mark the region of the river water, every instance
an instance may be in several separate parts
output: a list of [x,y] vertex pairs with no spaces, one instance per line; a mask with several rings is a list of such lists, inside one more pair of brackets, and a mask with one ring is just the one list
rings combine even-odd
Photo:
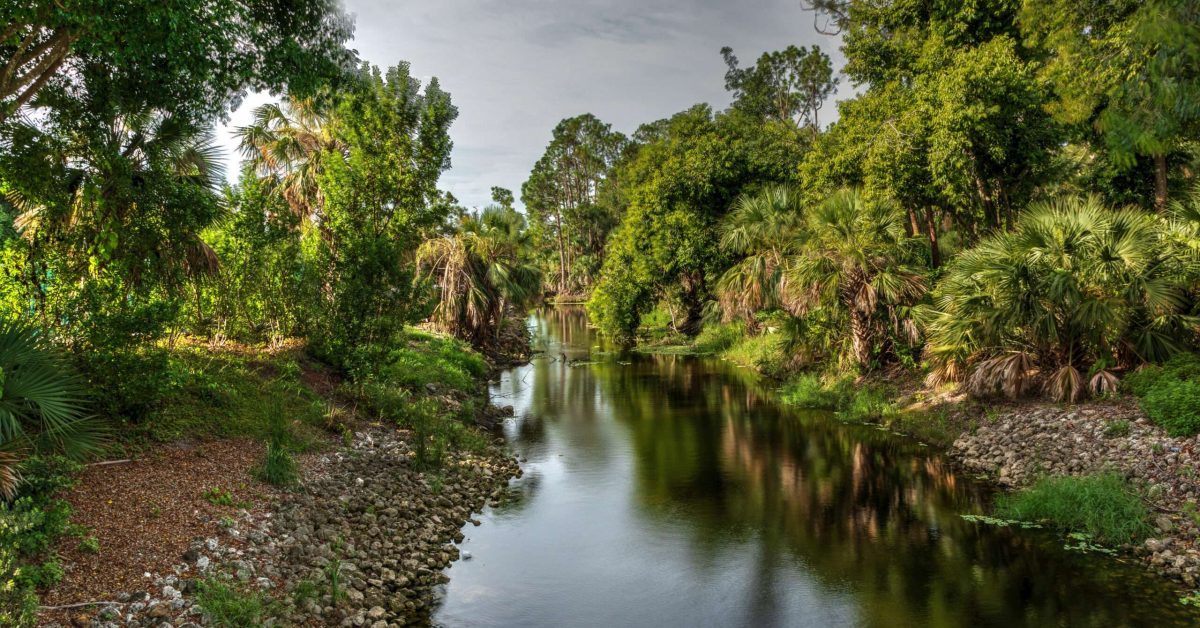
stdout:
[[1178,603],[1178,592],[1137,565],[1104,556],[1063,550],[1063,537],[1043,530],[1015,530],[968,522],[959,515],[982,512],[990,491],[952,467],[942,456],[911,440],[873,427],[842,424],[829,414],[780,408],[769,387],[722,361],[674,356],[624,355],[603,352],[579,309],[558,309],[535,316],[529,321],[545,356],[504,373],[491,390],[494,402],[516,409],[503,431],[517,454],[528,459],[509,504],[484,512],[481,526],[466,525],[463,549],[473,557],[455,562],[433,622],[446,626],[564,627],[573,626],[1017,627],[1200,626],[1197,614]]

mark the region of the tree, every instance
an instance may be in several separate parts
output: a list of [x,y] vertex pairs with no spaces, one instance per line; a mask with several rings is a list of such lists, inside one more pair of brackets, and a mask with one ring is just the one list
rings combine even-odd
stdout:
[[466,217],[456,233],[425,241],[418,250],[417,259],[423,275],[432,278],[439,290],[439,301],[432,318],[441,329],[471,343],[478,348],[485,348],[497,342],[504,318],[510,308],[521,309],[538,298],[541,279],[538,269],[526,256],[530,242],[524,217],[512,207],[498,205],[487,208],[478,216]]
[[235,133],[244,159],[260,176],[271,179],[271,188],[281,195],[301,221],[320,221],[323,210],[323,200],[318,182],[323,172],[324,159],[343,157],[346,147],[344,142],[333,133],[329,120],[330,99],[304,98],[290,97],[281,103],[268,103],[255,108],[251,125],[238,128]]
[[[616,208],[602,204],[603,189],[609,182],[613,169],[626,150],[627,139],[590,113],[560,121],[553,131],[552,140],[522,186],[521,194],[540,245],[544,250],[556,250],[558,260],[552,266],[558,279],[556,289],[563,296],[574,290],[588,288],[597,269],[594,261],[602,255],[608,234],[617,221]],[[582,257],[589,263],[584,268],[574,268]]]
[[1127,169],[1138,167],[1138,157],[1147,157],[1153,162],[1154,206],[1161,214],[1167,210],[1169,191],[1169,159],[1180,149],[1185,138],[1195,137],[1200,125],[1200,17],[1195,3],[1182,0],[1151,0],[1147,2],[1112,0],[1084,3],[1057,0],[1052,2],[1026,2],[1021,21],[1029,42],[1049,50],[1043,72],[1056,86],[1057,97],[1052,110],[1065,123],[1092,127],[1103,136],[1099,147],[1118,168]]
[[774,186],[755,193],[741,196],[728,216],[721,222],[720,248],[728,254],[742,257],[723,273],[716,287],[717,300],[726,321],[738,318],[750,322],[756,312],[779,307],[784,269],[803,241],[804,214],[799,191],[788,186]]
[[781,51],[763,53],[753,67],[739,68],[739,62],[730,47],[722,48],[721,53],[728,67],[725,77],[726,89],[734,94],[733,106],[752,114],[785,122],[790,122],[809,130],[814,139],[820,128],[818,114],[825,101],[837,85],[829,57],[820,51],[819,46],[797,47],[793,45]]
[[621,222],[609,239],[608,253],[587,310],[594,323],[607,334],[625,340],[631,339],[644,313],[661,301],[666,304],[677,330],[695,332],[711,288],[729,261],[719,248],[716,226],[738,196],[758,186],[790,181],[802,149],[795,141],[794,128],[790,123],[766,121],[737,110],[714,116],[708,105],[698,105],[667,120],[647,125],[636,134],[647,141],[618,173],[629,205]]
[[341,97],[330,121],[331,131],[345,146],[344,152],[326,151],[317,181],[324,203],[322,228],[329,231],[323,242],[319,262],[326,271],[326,309],[317,348],[336,361],[341,360],[354,348],[389,340],[390,334],[419,313],[420,301],[415,294],[413,257],[423,233],[434,230],[444,222],[446,205],[436,187],[440,174],[449,167],[452,144],[448,131],[458,112],[435,77],[423,87],[405,62],[386,70],[364,66],[359,85]]
[[174,116],[206,122],[220,115],[248,89],[262,91],[289,88],[295,95],[307,95],[352,67],[354,55],[343,47],[352,34],[352,24],[335,0],[172,0],[150,3],[128,0],[11,0],[0,13],[0,124],[49,88],[65,96],[93,86],[85,80],[86,74],[104,76],[114,88],[110,93],[128,105],[135,102],[150,108],[169,109]]
[[217,260],[199,234],[221,210],[217,188],[223,176],[210,134],[189,121],[152,109],[125,111],[86,101],[77,109],[56,111],[39,127],[19,126],[12,151],[0,154],[0,176],[7,184],[9,198],[21,212],[17,219],[23,238],[8,241],[9,253],[19,260],[20,280],[14,290],[27,300],[18,315],[34,314],[61,339],[75,343],[116,345],[156,335],[186,280],[216,270]]
[[1000,391],[1015,397],[1031,389],[1038,376],[1046,377],[1046,389],[1058,400],[1075,400],[1084,393],[1084,374],[1092,373],[1091,387],[1096,390],[1113,390],[1114,369],[1162,359],[1179,349],[1186,322],[1187,298],[1172,263],[1161,220],[1133,209],[1109,209],[1098,197],[1066,197],[1032,206],[1019,220],[1013,232],[993,235],[955,259],[935,291],[933,304],[922,316],[933,383],[965,380],[972,391],[981,395]]
[[783,275],[782,301],[793,314],[802,317],[814,308],[833,305],[840,308],[849,321],[849,336],[852,360],[858,368],[869,369],[874,352],[888,348],[878,345],[888,325],[909,336],[914,336],[915,326],[901,313],[901,308],[913,305],[925,292],[925,276],[913,263],[917,258],[917,249],[904,228],[904,213],[890,201],[869,199],[861,190],[845,189],[836,192],[819,205],[810,209],[805,222],[805,236],[796,254],[791,257]]

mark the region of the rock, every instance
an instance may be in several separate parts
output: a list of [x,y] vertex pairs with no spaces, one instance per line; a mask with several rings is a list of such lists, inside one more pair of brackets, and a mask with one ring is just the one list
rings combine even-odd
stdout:
[[374,606],[367,612],[367,616],[369,619],[376,620],[381,619],[386,614],[386,610],[379,606]]
[[1155,520],[1155,526],[1161,533],[1168,533],[1174,530],[1174,524],[1168,516],[1164,514],[1161,514]]

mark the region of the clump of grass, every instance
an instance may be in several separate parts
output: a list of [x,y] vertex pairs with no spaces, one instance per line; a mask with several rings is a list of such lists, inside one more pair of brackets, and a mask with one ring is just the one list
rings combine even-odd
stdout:
[[860,389],[853,393],[845,407],[839,410],[839,417],[849,421],[889,423],[897,417],[900,412],[894,401],[894,393],[887,389],[875,387],[867,387]]
[[267,604],[262,595],[236,588],[215,578],[210,577],[197,582],[196,600],[208,625],[231,628],[238,628],[261,625],[267,612]]
[[479,354],[457,340],[411,330],[406,332],[406,337],[401,346],[393,349],[387,353],[384,365],[379,368],[379,377],[389,383],[411,389],[422,387],[431,382],[457,390],[467,392],[474,390],[477,379],[487,373],[487,363]]
[[294,485],[298,477],[297,467],[290,448],[292,437],[282,406],[274,405],[269,418],[270,434],[263,463],[255,469],[255,475],[268,484],[283,487]]
[[1112,545],[1135,542],[1146,537],[1151,531],[1148,509],[1121,476],[1112,473],[1104,473],[1087,476],[1043,478],[1031,487],[997,498],[996,511],[999,516],[1009,519],[1028,521],[1043,521],[1065,531],[1086,533],[1099,542]]
[[773,377],[781,377],[785,374],[787,361],[784,350],[784,337],[779,334],[766,333],[761,335],[745,336],[721,352],[721,356],[728,360],[745,367],[750,368],[761,374]]
[[1124,419],[1120,419],[1107,422],[1103,430],[1103,435],[1107,438],[1114,438],[1128,436],[1131,432],[1132,427],[1130,421]]

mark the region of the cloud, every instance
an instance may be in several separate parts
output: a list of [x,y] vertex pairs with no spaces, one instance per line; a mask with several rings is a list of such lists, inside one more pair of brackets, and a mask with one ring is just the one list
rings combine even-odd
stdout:
[[[814,32],[812,15],[802,11],[798,0],[437,0],[430,2],[374,0],[347,0],[347,9],[358,18],[354,46],[363,58],[382,67],[410,60],[415,76],[437,76],[461,112],[452,130],[453,168],[442,177],[441,185],[470,207],[487,205],[493,184],[517,191],[549,140],[552,127],[564,117],[590,112],[625,132],[631,132],[641,123],[669,116],[698,102],[708,102],[718,109],[728,106],[729,98],[723,88],[724,66],[718,51],[728,44],[745,60],[791,44],[819,44],[841,65],[836,40]],[[246,123],[246,104],[234,115],[231,126]],[[833,105],[825,107],[822,118],[832,118]],[[843,84],[843,97],[851,94]]]

